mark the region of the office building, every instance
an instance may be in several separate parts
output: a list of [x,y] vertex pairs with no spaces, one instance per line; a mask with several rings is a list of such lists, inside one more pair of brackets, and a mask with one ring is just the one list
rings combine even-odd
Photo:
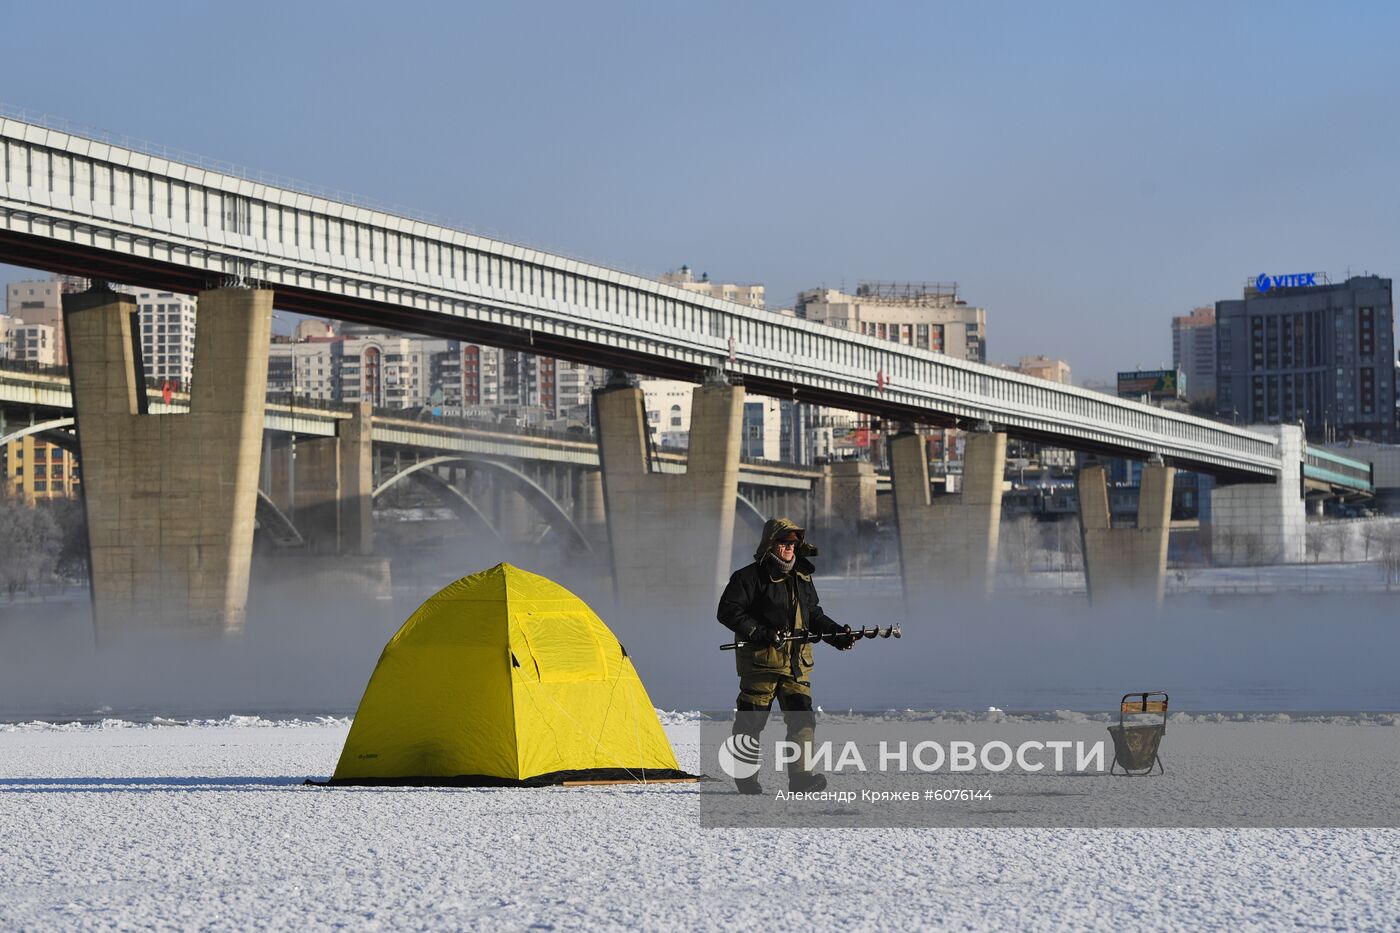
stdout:
[[1333,285],[1320,273],[1251,278],[1242,298],[1216,302],[1217,373],[1217,414],[1242,423],[1303,423],[1311,440],[1361,438],[1389,443],[1395,440],[1395,358],[1391,280],[1372,275],[1355,276]]
[[796,316],[870,336],[977,362],[986,362],[986,309],[970,306],[958,296],[956,284],[868,282],[860,284],[853,295],[830,289],[811,289],[798,294]]
[[1215,309],[1211,307],[1197,307],[1188,315],[1173,317],[1171,327],[1173,368],[1183,374],[1187,400],[1194,401],[1214,400],[1216,395],[1216,355]]
[[80,472],[76,458],[59,446],[31,435],[7,443],[3,446],[5,482],[10,495],[30,506],[40,501],[75,497],[79,492]]

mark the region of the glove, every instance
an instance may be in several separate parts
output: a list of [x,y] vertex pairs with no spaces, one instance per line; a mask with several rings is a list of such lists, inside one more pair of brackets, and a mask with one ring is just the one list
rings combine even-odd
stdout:
[[853,648],[856,638],[849,625],[841,625],[833,632],[827,633],[824,637],[827,643],[840,650],[848,650]]
[[746,639],[750,646],[757,648],[779,647],[783,645],[786,633],[764,626],[757,626],[751,631]]

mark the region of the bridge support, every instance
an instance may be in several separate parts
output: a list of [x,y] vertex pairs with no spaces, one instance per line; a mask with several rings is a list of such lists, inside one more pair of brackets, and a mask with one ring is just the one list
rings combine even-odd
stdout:
[[1216,563],[1228,565],[1290,563],[1302,563],[1305,559],[1306,529],[1306,503],[1303,493],[1301,473],[1305,441],[1302,429],[1294,425],[1249,425],[1252,432],[1273,434],[1278,437],[1282,471],[1276,483],[1249,483],[1215,487],[1211,493],[1211,534],[1212,558]]
[[606,520],[601,470],[584,470],[580,468],[573,473],[575,488],[573,495],[574,509],[574,518],[590,541],[602,543],[606,537]]
[[1140,600],[1149,596],[1154,607],[1160,607],[1163,597],[1170,525],[1171,501],[1175,469],[1158,463],[1145,464],[1141,471],[1137,524],[1135,528],[1112,528],[1105,466],[1091,461],[1081,469],[1076,480],[1087,591],[1092,605],[1114,600]]
[[337,553],[340,545],[340,526],[339,447],[337,438],[301,437],[278,445],[264,444],[261,489],[296,529],[307,546],[315,553]]
[[372,551],[372,464],[370,458],[370,409],[366,403],[357,408],[351,418],[342,422],[337,437],[300,437],[279,447],[265,443],[263,455],[263,490],[290,520],[315,554],[369,555]]
[[891,474],[905,598],[911,613],[935,598],[945,598],[949,593],[987,599],[994,589],[1007,435],[989,431],[967,434],[962,489],[956,494],[935,498],[931,496],[925,436],[909,433],[897,435],[891,442]]
[[865,461],[842,461],[828,465],[823,475],[825,490],[818,510],[828,517],[831,525],[848,535],[854,535],[863,522],[875,521],[877,514],[877,493],[878,479],[874,465]]
[[262,433],[272,291],[221,288],[200,294],[190,412],[183,415],[143,415],[145,387],[140,383],[136,304],[132,297],[98,290],[63,297],[89,536],[94,609],[99,632],[135,626],[232,632],[242,628],[246,609]]
[[720,587],[730,574],[739,465],[744,388],[722,384],[707,384],[694,389],[687,466],[685,474],[651,474],[643,391],[634,387],[607,388],[596,393],[599,445],[615,590],[618,599],[632,604],[713,608]]
[[372,515],[374,486],[372,440],[372,404],[366,400],[355,408],[351,419],[342,423],[339,428],[340,496],[341,549],[343,553],[364,556],[373,555],[373,519]]

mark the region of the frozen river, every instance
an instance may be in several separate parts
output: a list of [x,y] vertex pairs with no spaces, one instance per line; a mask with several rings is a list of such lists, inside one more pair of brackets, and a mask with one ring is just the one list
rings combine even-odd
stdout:
[[[184,724],[0,725],[0,929],[195,928],[739,929],[778,923],[826,929],[1395,929],[1400,926],[1400,829],[1160,830],[894,829],[703,830],[699,825],[697,785],[524,789],[321,789],[301,782],[331,772],[349,726],[344,718],[279,724],[253,718]],[[682,767],[697,767],[699,727],[689,714],[662,714]],[[1291,724],[1248,725],[1286,749]],[[1396,742],[1400,727],[1369,725],[1383,741]]]

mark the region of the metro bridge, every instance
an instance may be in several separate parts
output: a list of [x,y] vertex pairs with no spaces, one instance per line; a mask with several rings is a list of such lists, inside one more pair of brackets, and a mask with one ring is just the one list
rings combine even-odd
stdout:
[[[1146,461],[1137,529],[1111,528],[1100,467],[1082,472],[1080,497],[1091,592],[1150,584],[1161,599],[1172,469],[1184,466],[1236,484],[1217,490],[1216,515],[1265,538],[1263,554],[1301,558],[1303,442],[1291,425],[1256,431],[1139,404],[700,295],[619,271],[475,235],[163,153],[78,135],[17,115],[0,118],[0,262],[184,292],[202,292],[191,422],[151,419],[138,394],[111,373],[141,368],[126,345],[130,301],[93,293],[64,302],[81,425],[85,407],[102,427],[85,432],[85,477],[90,527],[97,514],[93,559],[99,616],[109,568],[113,605],[135,606],[141,586],[178,577],[188,581],[151,611],[189,599],[197,612],[239,625],[244,513],[251,511],[251,489],[228,496],[220,488],[241,489],[257,471],[247,437],[260,420],[271,302],[290,311],[534,352],[628,371],[698,381],[687,472],[681,477],[652,475],[637,389],[599,394],[600,444],[607,500],[628,504],[609,513],[614,579],[621,596],[665,602],[683,591],[704,602],[727,571],[737,473],[739,416],[745,391],[870,413],[900,423],[968,428],[963,494],[931,501],[924,440],[910,433],[890,445],[905,582],[991,590],[1006,437]],[[184,444],[218,474],[184,492],[205,516],[203,526],[165,534],[162,540],[203,541],[199,555],[222,553],[220,566],[196,567],[172,547],[156,562],[152,545],[131,545],[121,510],[93,506],[132,498],[130,462],[150,443]],[[660,527],[683,516],[699,538],[714,542],[711,554],[691,561],[696,577],[679,581]],[[213,456],[215,435],[226,448]]]
[[36,123],[0,117],[4,172],[0,198],[0,262],[190,293],[230,280],[275,289],[278,306],[290,311],[526,351],[651,375],[699,381],[712,370],[738,377],[756,394],[807,401],[911,422],[969,427],[987,422],[1009,436],[1134,459],[1161,456],[1185,468],[1242,479],[1279,476],[1279,451],[1270,439],[1241,428],[1128,401],[705,296],[614,270],[50,129]]

